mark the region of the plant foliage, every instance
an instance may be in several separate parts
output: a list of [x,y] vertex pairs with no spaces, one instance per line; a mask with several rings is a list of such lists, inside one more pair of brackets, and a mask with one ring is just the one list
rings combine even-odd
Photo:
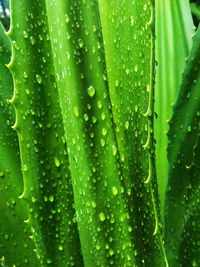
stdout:
[[[0,105],[1,109],[0,124],[0,210],[1,214],[0,227],[0,265],[5,266],[153,266],[200,266],[199,249],[200,234],[199,229],[199,128],[200,106],[199,84],[200,46],[200,30],[195,31],[189,4],[187,0],[148,0],[135,1],[77,0],[73,1],[55,0],[20,0],[10,0],[11,24],[8,34],[0,23]],[[169,125],[165,121],[171,119]],[[171,103],[175,103],[172,110]]]

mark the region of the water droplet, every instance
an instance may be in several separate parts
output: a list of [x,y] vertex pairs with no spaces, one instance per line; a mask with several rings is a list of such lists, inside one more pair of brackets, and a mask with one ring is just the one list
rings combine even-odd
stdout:
[[47,264],[51,264],[53,261],[51,259],[47,259],[46,263],[47,261]]
[[105,141],[102,137],[101,142],[101,146],[104,147],[105,145]]
[[89,120],[89,118],[87,114],[84,114],[84,120],[87,121]]
[[58,158],[56,157],[54,157],[54,163],[56,167],[60,167],[60,162]]
[[138,70],[138,65],[135,65],[134,70],[136,73]]
[[134,17],[132,16],[130,17],[131,25],[132,27],[134,24]]
[[101,221],[105,221],[106,218],[104,213],[102,211],[99,215],[100,222]]
[[24,172],[28,171],[28,168],[26,164],[23,166],[23,170]]
[[105,113],[103,111],[101,114],[101,119],[104,120],[105,120]]
[[78,42],[79,47],[82,48],[83,46],[83,40],[81,39],[79,39]]
[[27,88],[26,90],[26,94],[29,95],[30,93],[30,92]]
[[118,193],[118,189],[114,186],[112,189],[113,195],[115,195],[115,197]]
[[35,43],[35,39],[32,35],[30,38],[30,41],[33,46]]
[[54,196],[52,195],[49,196],[49,201],[52,202],[54,202]]
[[191,126],[188,126],[187,130],[189,131],[187,132],[191,132]]
[[43,83],[42,82],[42,77],[38,74],[36,74],[36,80],[38,83],[39,84]]
[[114,250],[113,249],[109,249],[109,255],[112,256],[114,255]]
[[92,85],[86,90],[88,91],[88,95],[91,97],[93,97],[95,94],[95,89]]
[[28,33],[25,31],[23,31],[23,35],[26,40],[28,37]]
[[74,109],[74,113],[76,117],[79,117],[79,111],[78,106],[75,106]]
[[99,244],[97,244],[96,247],[97,250],[101,250],[99,249],[101,248]]
[[115,156],[117,153],[117,147],[114,145],[112,145],[113,155]]
[[95,124],[97,121],[97,119],[94,115],[92,118],[92,122]]
[[103,108],[102,107],[102,105],[101,101],[98,101],[98,105],[97,103],[99,109]]
[[125,123],[125,129],[128,130],[129,126],[129,122],[127,120]]
[[103,136],[104,134],[104,136],[107,135],[107,129],[105,128],[103,128],[101,132]]
[[70,20],[68,15],[66,13],[65,18],[66,23],[69,23]]
[[61,245],[59,245],[58,248],[59,251],[63,251],[63,246]]
[[24,71],[23,76],[26,80],[28,78],[28,74],[25,72]]

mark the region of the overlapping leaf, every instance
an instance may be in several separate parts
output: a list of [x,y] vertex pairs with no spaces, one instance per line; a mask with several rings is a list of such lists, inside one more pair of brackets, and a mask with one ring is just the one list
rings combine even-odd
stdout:
[[[171,266],[177,266],[180,261],[190,263],[194,260],[199,266],[199,257],[197,257],[198,253],[192,248],[188,253],[189,245],[193,247],[195,243],[198,251],[198,243],[197,238],[191,240],[194,236],[194,232],[191,231],[193,223],[199,225],[199,217],[198,213],[199,209],[199,186],[200,182],[199,175],[199,158],[200,110],[200,96],[199,92],[200,82],[200,30],[199,28],[193,40],[194,42],[193,47],[189,56],[186,67],[183,74],[181,89],[177,100],[173,110],[173,114],[168,135],[169,139],[168,155],[169,163],[169,179],[166,200],[165,236],[166,245]],[[188,244],[183,251],[179,252],[182,239]],[[196,227],[196,238],[199,234],[199,231]],[[186,236],[188,240],[186,241]]]

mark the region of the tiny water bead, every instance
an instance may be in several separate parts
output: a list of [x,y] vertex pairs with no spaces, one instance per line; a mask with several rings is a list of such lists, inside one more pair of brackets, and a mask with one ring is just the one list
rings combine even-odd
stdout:
[[56,157],[54,157],[54,163],[56,167],[60,167],[60,162],[58,158]]
[[42,82],[42,77],[38,74],[36,74],[36,80],[38,83],[39,84],[43,83]]
[[49,201],[52,202],[54,202],[54,196],[52,195],[49,196]]
[[65,18],[66,23],[69,23],[70,20],[68,14],[67,15],[66,13]]
[[113,155],[115,156],[117,153],[117,148],[114,144],[112,147]]
[[100,222],[101,220],[102,222],[105,221],[106,218],[104,213],[102,211],[99,215]]
[[28,33],[25,31],[23,31],[23,35],[26,40],[28,37]]
[[79,47],[82,48],[83,46],[83,40],[81,39],[79,39],[78,42]]
[[118,193],[118,191],[117,187],[113,186],[112,191],[112,192],[115,197]]
[[58,248],[59,251],[63,251],[63,246],[61,245],[59,245]]
[[107,134],[107,129],[103,128],[101,134],[102,132],[102,135],[106,136]]
[[96,91],[95,92],[95,88],[91,85],[87,90],[89,96],[92,97],[94,96]]
[[74,109],[74,113],[76,117],[79,117],[79,111],[78,106],[75,106]]
[[129,126],[129,122],[127,120],[125,123],[125,129],[128,130]]
[[34,45],[35,43],[36,42],[34,37],[32,36],[31,35],[30,40],[31,44]]

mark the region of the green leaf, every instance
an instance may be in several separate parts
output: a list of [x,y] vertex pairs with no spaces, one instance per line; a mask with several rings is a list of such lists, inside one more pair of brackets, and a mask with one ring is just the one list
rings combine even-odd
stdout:
[[33,251],[33,244],[29,237],[29,228],[24,222],[27,217],[27,208],[25,202],[18,199],[18,197],[21,193],[23,189],[21,167],[20,162],[18,141],[16,132],[11,127],[14,123],[14,115],[15,117],[14,109],[8,101],[12,97],[13,83],[11,74],[5,65],[9,63],[11,55],[11,46],[9,41],[4,32],[4,28],[0,22],[0,108],[1,112],[0,121],[0,197],[0,212],[1,216],[0,225],[0,261],[3,266],[22,266],[26,263],[26,266],[31,266],[30,263],[38,265],[38,263]]
[[11,28],[9,35],[12,42],[12,49],[13,51],[12,60],[9,66],[14,78],[14,95],[12,102],[16,109],[16,122],[14,127],[17,131],[19,139],[22,168],[24,183],[24,191],[21,198],[28,202],[29,212],[28,224],[32,229],[32,237],[36,247],[36,253],[41,266],[51,265],[58,266],[64,266],[69,265],[82,266],[82,257],[80,251],[80,247],[77,226],[74,219],[75,213],[73,206],[73,199],[71,178],[68,166],[68,160],[66,142],[64,134],[63,122],[59,103],[58,94],[55,78],[55,72],[53,63],[51,47],[49,39],[49,30],[47,18],[45,1],[36,1],[34,5],[31,1],[21,1],[21,9],[15,0],[11,2]]
[[[121,185],[122,174],[120,170],[120,163],[111,111],[107,79],[106,75],[103,45],[98,7],[98,1],[89,2],[85,1],[66,2],[60,1],[53,2],[47,1],[48,16],[51,33],[51,41],[53,49],[55,69],[57,74],[57,81],[69,153],[70,168],[73,182],[74,197],[83,257],[85,266],[108,266],[112,264],[116,266],[134,266],[136,250],[132,241],[132,229],[127,208],[124,190]],[[59,27],[59,33],[56,32]]]
[[185,59],[189,54],[192,44],[191,36],[194,32],[194,26],[193,24],[188,0],[164,0],[160,1],[158,0],[156,4],[156,60],[158,65],[156,72],[155,101],[155,112],[158,117],[155,121],[154,126],[154,131],[156,142],[156,168],[158,180],[158,187],[161,204],[162,218],[162,222],[164,219],[164,207],[166,187],[168,178],[168,168],[167,151],[168,139],[166,134],[169,127],[167,122],[171,118],[172,112],[172,105],[176,100],[181,82],[181,72],[183,71],[185,64]]
[[153,115],[154,59],[154,1],[138,1],[137,3],[133,1],[124,1],[118,2],[101,0],[99,3],[104,43],[110,95],[113,114],[113,119],[116,126],[116,134],[123,176],[122,184],[125,189],[126,198],[132,225],[134,225],[132,238],[138,252],[136,258],[138,266],[142,265],[153,266],[157,265],[161,266],[165,260],[162,254],[163,247],[160,243],[160,237],[158,199],[154,157],[154,146],[152,130],[153,124]]
[[[193,40],[193,47],[189,56],[183,75],[182,83],[179,95],[173,110],[173,115],[170,123],[170,127],[168,135],[169,139],[168,155],[169,163],[169,179],[166,200],[165,234],[165,239],[168,253],[169,263],[173,266],[178,266],[178,252],[180,249],[181,238],[182,234],[185,241],[186,235],[185,231],[191,228],[191,224],[196,216],[199,204],[197,196],[199,191],[199,143],[200,125],[199,121],[200,111],[200,96],[199,92],[200,80],[200,74],[199,70],[200,64],[200,30],[199,28]],[[180,254],[180,260],[185,261],[184,256],[188,253],[188,261],[193,259],[192,249],[190,252]],[[188,232],[187,236],[192,239],[193,233]],[[193,222],[198,224],[198,220]],[[184,230],[184,224],[186,228]]]

